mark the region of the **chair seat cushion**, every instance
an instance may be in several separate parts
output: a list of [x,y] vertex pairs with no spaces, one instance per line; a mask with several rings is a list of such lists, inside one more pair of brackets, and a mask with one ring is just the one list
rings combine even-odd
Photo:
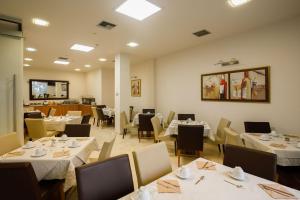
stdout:
[[90,163],[98,161],[99,156],[100,152],[101,151],[92,151],[88,158],[87,163]]

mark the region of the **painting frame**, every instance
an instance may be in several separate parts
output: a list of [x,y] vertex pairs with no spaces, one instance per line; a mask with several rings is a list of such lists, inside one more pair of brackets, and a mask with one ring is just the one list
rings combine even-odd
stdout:
[[134,97],[141,97],[141,87],[142,89],[141,84],[141,79],[133,79],[135,80],[131,80],[131,96]]
[[[264,67],[249,68],[237,70],[228,71],[206,74],[201,74],[201,101],[219,101],[242,102],[253,102],[270,103],[270,66],[262,66]],[[209,76],[217,76],[223,74],[228,74],[227,90],[226,91],[227,98],[223,99],[217,98],[207,98],[207,93],[206,89],[208,88],[206,83],[205,78]]]

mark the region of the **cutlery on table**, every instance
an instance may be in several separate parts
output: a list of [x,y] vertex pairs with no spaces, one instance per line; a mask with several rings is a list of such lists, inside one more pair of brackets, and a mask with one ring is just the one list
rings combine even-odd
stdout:
[[224,181],[237,187],[238,188],[242,188],[243,186],[239,184],[236,184],[226,180],[224,180]]
[[288,197],[293,197],[294,195],[290,193],[277,189],[266,185],[261,184],[262,187],[267,190],[278,193],[278,194]]
[[195,186],[197,184],[204,179],[204,176],[202,176],[198,179],[199,180],[195,182]]

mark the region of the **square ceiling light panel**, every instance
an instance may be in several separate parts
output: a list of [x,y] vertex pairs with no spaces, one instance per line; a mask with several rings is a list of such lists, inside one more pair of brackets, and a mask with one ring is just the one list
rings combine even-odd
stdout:
[[88,52],[94,49],[94,47],[92,47],[84,45],[78,44],[74,44],[70,49],[72,50],[76,50],[86,52]]
[[128,16],[141,21],[152,15],[161,10],[161,8],[145,0],[127,0],[117,8],[116,11],[120,13]]
[[228,4],[232,7],[237,7],[247,3],[251,1],[252,0],[227,0]]

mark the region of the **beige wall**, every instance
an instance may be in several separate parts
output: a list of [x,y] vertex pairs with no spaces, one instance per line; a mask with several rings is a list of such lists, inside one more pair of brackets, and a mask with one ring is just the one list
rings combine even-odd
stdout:
[[70,82],[69,89],[69,97],[72,99],[76,99],[81,100],[81,96],[86,95],[86,86],[85,75],[84,73],[76,72],[61,71],[45,69],[37,69],[25,68],[24,70],[24,74],[23,93],[24,101],[27,102],[29,101],[29,79],[36,79],[57,80],[65,80]]
[[115,88],[114,75],[114,69],[104,68],[102,70],[102,104],[104,104],[110,107],[114,107],[114,92]]
[[[156,103],[158,110],[166,115],[171,110],[187,113],[196,113],[198,119],[206,120],[215,129],[220,118],[225,117],[232,121],[232,127],[239,131],[243,131],[243,121],[247,120],[252,121],[270,121],[272,126],[276,128],[279,132],[300,134],[300,94],[299,90],[300,82],[300,17],[293,20],[279,23],[268,27],[234,36],[211,43],[172,54],[158,59],[156,66]],[[248,68],[267,65],[271,65],[271,103],[247,103],[217,102],[201,101],[200,92],[200,75],[206,73]],[[214,66],[220,60],[227,60],[233,58],[237,58],[241,64],[233,66],[226,67]]]
[[85,77],[86,83],[86,94],[87,96],[91,96],[95,98],[97,104],[102,104],[102,73],[101,69],[97,69],[86,73]]
[[131,79],[141,79],[141,87],[142,85],[141,92],[141,97],[130,97],[130,102],[133,107],[134,105],[134,110],[139,111],[144,108],[155,108],[155,93],[154,89],[155,79],[155,75],[154,77],[155,70],[154,66],[155,62],[152,60],[140,64],[134,65],[131,66],[130,71]]

